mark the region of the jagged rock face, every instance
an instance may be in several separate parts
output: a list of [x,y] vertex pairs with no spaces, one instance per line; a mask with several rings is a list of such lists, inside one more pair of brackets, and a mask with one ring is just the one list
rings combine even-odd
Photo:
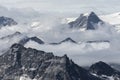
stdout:
[[104,22],[100,19],[99,18],[94,12],[92,12],[87,16],[86,16],[83,14],[81,14],[79,18],[78,18],[74,21],[69,23],[69,24],[71,28],[75,28],[79,29],[82,28],[80,29],[85,28],[87,30],[94,30],[97,28],[93,25],[99,24],[97,23],[102,22],[100,23]]
[[[103,75],[107,77],[107,76],[111,76],[115,79],[113,80],[119,80],[120,78],[120,72],[112,68],[112,67],[105,63],[101,61],[97,63],[96,63],[91,66],[89,70],[90,72],[95,74],[99,76],[103,76]],[[116,79],[117,78],[119,79]]]
[[6,17],[2,16],[1,18],[0,16],[0,26],[8,26],[17,25],[17,22],[15,21],[11,18]]
[[31,38],[27,37],[19,41],[19,44],[25,45],[26,43],[30,41],[30,40],[38,43],[39,44],[44,44],[44,42],[40,39],[36,37],[29,37]]
[[30,79],[43,80],[101,80],[101,79],[92,75],[86,70],[80,67],[73,62],[74,61],[69,60],[69,59],[66,55],[62,57],[59,57],[55,56],[51,53],[47,53],[43,51],[39,51],[34,49],[28,48],[26,48],[19,44],[13,44],[10,49],[4,54],[0,56],[0,80],[20,80],[22,76],[26,74]]

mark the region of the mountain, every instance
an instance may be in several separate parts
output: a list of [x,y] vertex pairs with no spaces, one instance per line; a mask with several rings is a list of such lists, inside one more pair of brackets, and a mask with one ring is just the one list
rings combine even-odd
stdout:
[[64,40],[59,43],[67,42],[78,43],[69,37]]
[[38,43],[39,44],[45,44],[43,43],[45,42],[40,39],[36,37],[29,37],[31,38],[27,37],[25,38],[23,38],[23,39],[19,41],[19,44],[25,45],[26,43],[30,41],[30,40]]
[[67,42],[76,43],[78,43],[71,38],[69,37],[57,43],[49,43],[51,44],[58,45],[56,44],[61,44]]
[[3,26],[8,26],[17,25],[18,23],[14,20],[12,18],[1,16],[0,19],[0,24],[1,28]]
[[[104,62],[100,61],[101,62],[98,62],[92,65],[89,70],[90,72],[95,74],[103,78],[104,77],[105,78],[107,78],[112,77],[113,79],[114,80],[120,80],[120,72],[114,69],[109,65]],[[103,75],[104,75],[105,76],[103,76]]]
[[111,63],[110,66],[111,66],[117,70],[120,71],[120,64],[118,63]]
[[10,34],[6,36],[1,37],[0,40],[0,44],[1,42],[0,46],[2,46],[0,49],[0,55],[4,53],[9,47],[15,43],[18,43],[24,45],[28,42],[31,41],[33,41],[39,44],[44,44],[44,42],[40,39],[36,37],[28,37],[28,36],[24,34],[19,32],[15,32],[15,33]]
[[114,13],[105,15],[101,15],[100,18],[106,22],[107,22],[114,26],[115,30],[118,32],[120,32],[120,12],[116,12],[118,13]]
[[19,32],[15,32],[15,33],[2,37],[0,39],[10,39],[16,36],[20,36],[23,35]]
[[55,56],[54,57],[53,53],[47,53],[43,51],[39,51],[31,48],[26,48],[19,44],[13,44],[7,52],[0,56],[0,80],[21,80],[26,79],[33,80],[104,80],[93,75],[88,71],[81,67],[76,64],[65,55],[61,57]]
[[82,29],[91,30],[95,30],[96,28],[97,27],[93,26],[101,22],[102,23],[104,22],[93,12],[92,12],[88,15],[81,14],[80,17],[79,17],[74,21],[69,23],[71,29],[72,28]]
[[0,55],[4,53],[9,47],[15,43],[17,43],[22,39],[26,37],[26,36],[19,32],[15,32],[15,33],[10,34],[6,36],[1,37],[0,40],[0,47],[1,45],[0,51]]

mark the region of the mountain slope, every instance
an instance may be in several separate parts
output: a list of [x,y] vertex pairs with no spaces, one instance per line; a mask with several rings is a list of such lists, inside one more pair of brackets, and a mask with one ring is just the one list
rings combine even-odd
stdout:
[[88,30],[94,30],[97,28],[93,26],[101,22],[101,23],[104,22],[100,19],[99,18],[94,12],[91,12],[90,14],[86,16],[87,15],[82,14],[79,16],[81,17],[79,17],[74,21],[69,23],[69,24],[71,28],[74,28],[81,29],[79,28],[83,29],[81,28]]
[[0,18],[0,24],[1,28],[3,26],[8,26],[17,25],[18,23],[11,18],[6,17],[2,16]]
[[101,62],[98,62],[92,65],[89,70],[90,72],[95,74],[100,77],[104,78],[108,78],[108,80],[110,76],[111,78],[112,76],[113,80],[119,80],[120,78],[120,72],[114,69],[110,66],[104,62],[100,61]]
[[10,49],[4,54],[0,56],[0,79],[3,80],[14,80],[18,79],[19,80],[25,77],[23,76],[26,75],[26,78],[32,79],[43,80],[103,80],[99,78],[94,76],[88,72],[88,71],[83,68],[82,68],[77,65],[71,60],[69,60],[69,59],[66,55],[62,57],[55,56],[51,53],[47,53],[43,51],[39,51],[31,48],[26,48],[19,44],[13,44]]
[[30,41],[30,40],[38,43],[39,44],[44,44],[44,42],[40,39],[36,37],[29,37],[31,38],[27,37],[19,41],[19,44],[25,45],[26,43]]

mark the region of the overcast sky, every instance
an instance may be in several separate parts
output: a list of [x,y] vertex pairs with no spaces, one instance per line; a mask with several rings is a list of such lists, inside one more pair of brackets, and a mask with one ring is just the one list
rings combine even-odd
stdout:
[[105,13],[116,12],[120,11],[120,0],[0,0],[0,5],[5,6],[9,8],[31,8],[41,11],[60,12],[72,12],[76,13],[85,12],[94,11],[98,13]]

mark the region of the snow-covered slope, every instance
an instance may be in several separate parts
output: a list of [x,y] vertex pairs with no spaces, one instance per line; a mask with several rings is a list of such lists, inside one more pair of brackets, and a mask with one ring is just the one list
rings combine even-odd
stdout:
[[[97,25],[100,23],[103,24],[103,21],[93,12],[92,12],[88,15],[81,14],[75,21],[69,23],[71,29],[72,28],[78,28],[76,29],[85,28],[87,30],[93,30],[97,29]],[[95,25],[96,25],[96,26],[95,27]]]
[[106,23],[107,22],[115,26],[115,30],[116,28],[117,32],[120,32],[120,12],[111,14],[107,15],[104,15],[100,16],[102,20],[103,19]]
[[100,16],[102,19],[103,20],[110,23],[110,24],[115,25],[120,24],[120,12],[119,12],[117,13],[116,13],[105,15]]
[[[114,25],[120,24],[120,12],[118,12],[116,13],[104,15],[98,15],[98,17],[102,18],[100,19],[111,24]],[[71,17],[63,19],[63,21],[66,21],[66,23],[69,23],[76,20],[78,18],[76,17]],[[83,15],[88,16],[90,14],[87,13],[85,14],[83,14]],[[86,15],[86,14],[87,14],[87,15]]]

